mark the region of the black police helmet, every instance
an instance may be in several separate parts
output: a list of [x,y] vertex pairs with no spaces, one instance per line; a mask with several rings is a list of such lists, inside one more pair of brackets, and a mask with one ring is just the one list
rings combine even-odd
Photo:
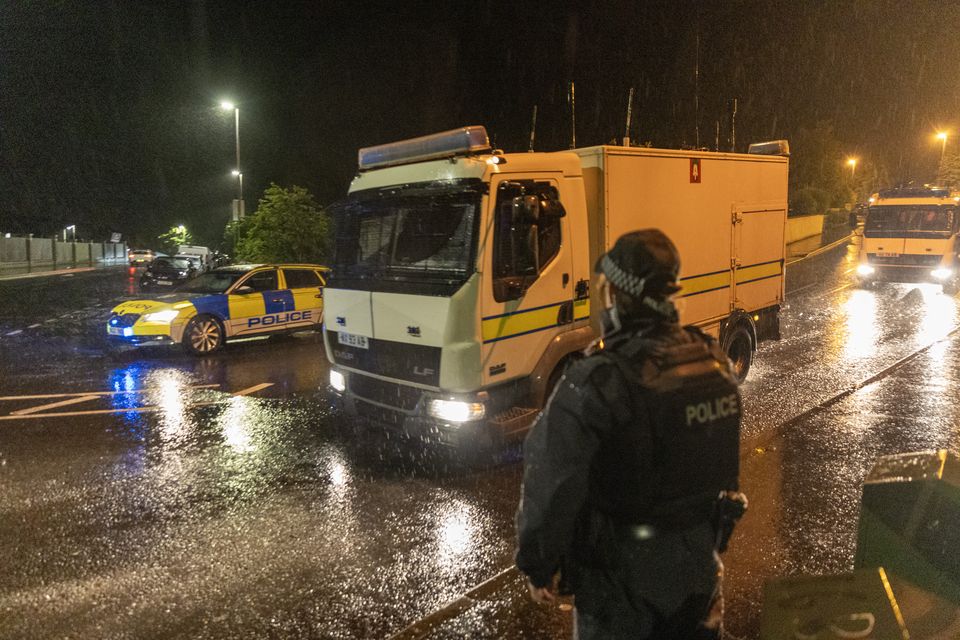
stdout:
[[616,289],[634,298],[638,299],[644,296],[665,297],[680,290],[677,282],[680,266],[679,254],[674,244],[664,233],[657,229],[645,229],[624,234],[618,239],[613,247],[597,261],[596,271],[603,273]]

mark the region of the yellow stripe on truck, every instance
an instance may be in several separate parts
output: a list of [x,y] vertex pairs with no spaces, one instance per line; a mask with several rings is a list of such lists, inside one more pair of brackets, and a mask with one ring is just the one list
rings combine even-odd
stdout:
[[681,289],[679,293],[679,297],[694,295],[711,291],[725,288],[730,286],[730,270],[716,273],[694,276],[687,278],[681,279],[680,283]]
[[782,263],[778,261],[739,268],[736,272],[736,284],[743,284],[757,280],[781,275],[782,271]]
[[558,315],[561,304],[559,303],[545,307],[482,320],[482,336],[484,342],[488,342],[533,332],[552,327],[557,325]]

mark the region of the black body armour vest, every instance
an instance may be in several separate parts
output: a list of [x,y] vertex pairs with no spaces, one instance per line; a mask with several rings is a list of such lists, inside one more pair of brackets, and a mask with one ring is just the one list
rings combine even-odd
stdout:
[[605,397],[617,417],[617,428],[602,444],[592,483],[600,510],[616,522],[624,524],[649,524],[668,530],[686,528],[709,520],[715,502],[721,491],[738,489],[741,406],[737,383],[730,370],[727,357],[718,344],[694,328],[678,329],[655,338],[633,337],[602,352],[622,373],[629,390],[629,399]]

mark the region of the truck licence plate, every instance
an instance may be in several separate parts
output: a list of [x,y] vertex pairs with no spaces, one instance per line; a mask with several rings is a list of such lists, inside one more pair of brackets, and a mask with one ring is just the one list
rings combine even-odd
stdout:
[[163,285],[167,286],[172,285],[172,281],[166,280],[158,280],[156,281],[158,285]]
[[369,349],[368,338],[364,336],[355,335],[342,332],[338,332],[338,342],[343,345],[364,349]]
[[900,257],[900,253],[884,252],[878,252],[876,255],[879,257],[886,257],[893,258]]

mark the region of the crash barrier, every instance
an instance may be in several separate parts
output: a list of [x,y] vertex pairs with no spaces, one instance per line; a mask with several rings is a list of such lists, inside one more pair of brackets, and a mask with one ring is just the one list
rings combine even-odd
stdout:
[[761,621],[761,639],[808,638],[827,640],[846,638],[960,638],[960,503],[960,458],[956,453],[940,450],[881,457],[864,481],[854,572],[839,575],[786,577],[770,581],[764,587],[764,606]]
[[0,237],[0,271],[7,270],[25,271],[44,270],[76,266],[94,266],[98,264],[120,263],[127,261],[127,246],[123,243],[65,242],[50,238],[26,237]]
[[814,215],[790,217],[787,218],[786,237],[786,243],[789,244],[807,238],[819,235],[823,232],[825,214]]

